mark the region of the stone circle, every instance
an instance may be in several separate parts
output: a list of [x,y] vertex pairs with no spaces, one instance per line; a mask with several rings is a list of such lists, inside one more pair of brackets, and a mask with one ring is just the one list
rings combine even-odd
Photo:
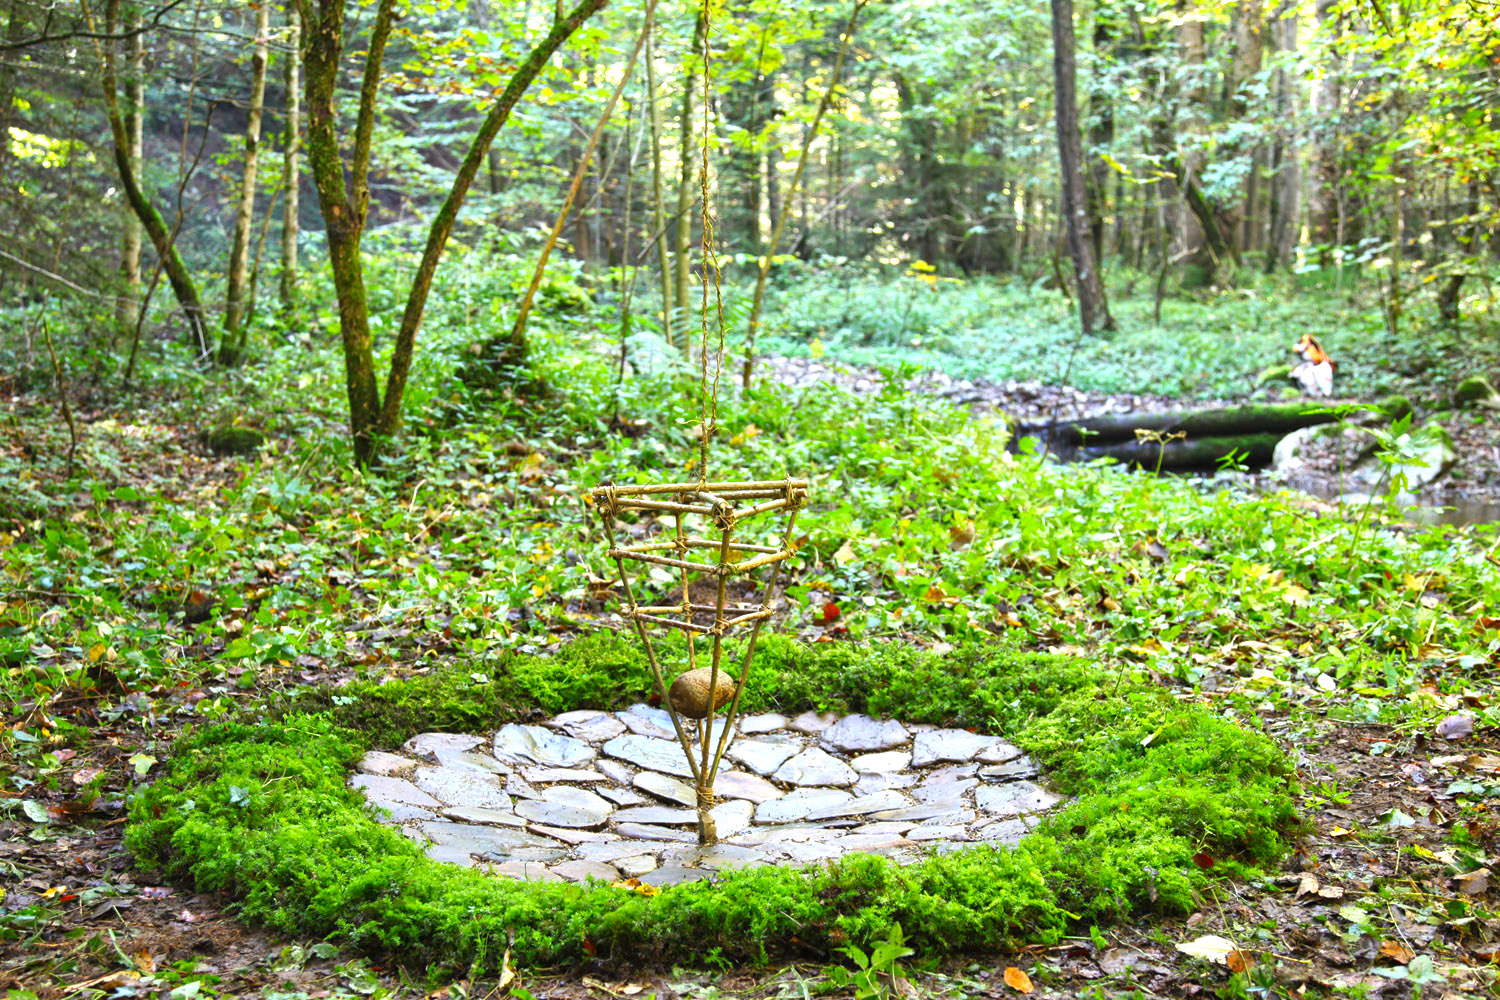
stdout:
[[744,717],[716,782],[718,844],[703,849],[696,842],[695,798],[687,767],[665,711],[638,704],[622,712],[571,711],[540,725],[506,725],[491,737],[428,732],[409,739],[399,753],[372,750],[361,761],[350,785],[361,790],[384,822],[396,825],[435,859],[533,881],[609,882],[630,877],[658,887],[713,878],[720,871],[755,865],[809,865],[857,852],[884,855],[900,863],[981,843],[1014,844],[1063,800],[1043,785],[1037,766],[1020,749],[992,736],[852,715],[805,713],[792,719],[776,713]]

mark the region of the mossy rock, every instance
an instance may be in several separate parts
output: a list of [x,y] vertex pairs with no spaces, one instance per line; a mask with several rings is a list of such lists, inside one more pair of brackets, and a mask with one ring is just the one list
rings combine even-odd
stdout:
[[213,429],[206,434],[205,440],[210,451],[219,456],[242,455],[252,455],[266,445],[267,437],[262,431],[248,427],[236,425],[227,425]]
[[1393,394],[1386,397],[1377,405],[1378,412],[1385,421],[1392,422],[1413,414],[1412,404],[1406,396],[1399,394]]
[[1289,378],[1294,367],[1289,364],[1275,364],[1262,369],[1256,378],[1255,385],[1258,387]]
[[1500,410],[1500,394],[1484,376],[1474,375],[1462,380],[1454,390],[1453,397],[1455,405],[1460,408],[1481,407]]

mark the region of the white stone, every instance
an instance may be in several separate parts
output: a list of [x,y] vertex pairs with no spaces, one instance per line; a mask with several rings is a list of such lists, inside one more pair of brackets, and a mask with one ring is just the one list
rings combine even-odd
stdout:
[[682,748],[675,740],[669,741],[636,734],[618,736],[603,745],[603,752],[608,755],[648,769],[682,777],[692,777],[692,772],[683,754]]
[[820,732],[819,740],[826,745],[845,752],[865,752],[886,750],[906,743],[912,737],[902,724],[893,720],[878,720],[864,714],[850,714]]
[[419,767],[414,773],[412,781],[420,788],[449,806],[473,806],[508,811],[511,806],[511,799],[502,788],[499,777],[482,771],[468,770],[439,765]]
[[857,779],[857,774],[846,764],[819,748],[812,747],[785,761],[772,776],[775,781],[801,786],[852,785]]
[[484,737],[466,734],[432,733],[424,733],[412,737],[403,744],[402,749],[410,753],[420,756],[434,754],[440,751],[457,752],[469,750],[484,742]]
[[906,807],[912,804],[911,799],[901,792],[894,790],[886,790],[869,796],[859,797],[843,802],[817,808],[808,813],[805,818],[809,821],[814,821],[864,815]]
[[366,774],[354,774],[350,780],[350,786],[363,791],[367,799],[376,806],[389,807],[391,803],[426,808],[440,808],[443,804],[411,782],[401,778]]
[[732,800],[717,804],[711,811],[718,837],[722,839],[728,839],[750,828],[755,807],[754,803],[744,800]]
[[517,803],[516,813],[526,818],[545,825],[574,828],[597,826],[605,822],[614,811],[614,805],[589,790],[558,784],[543,791],[541,800],[524,800]]
[[443,816],[458,822],[487,824],[520,827],[525,825],[525,820],[509,810],[505,810],[486,807],[462,805],[443,810]]
[[747,735],[773,732],[785,728],[788,722],[787,718],[783,715],[774,713],[743,717],[738,724],[740,733]]
[[739,771],[728,771],[718,775],[715,780],[714,791],[716,796],[728,799],[743,799],[758,803],[781,797],[785,792],[765,779]]
[[860,755],[848,762],[857,773],[892,773],[901,771],[910,766],[912,758],[911,752],[906,750],[894,750]]
[[1030,781],[1020,780],[1002,784],[983,786],[975,792],[975,802],[980,809],[994,816],[1007,817],[1021,814],[1046,811],[1061,802],[1062,798]]
[[962,763],[970,760],[983,751],[988,750],[1000,742],[997,737],[977,734],[959,729],[940,729],[917,735],[913,742],[912,766],[921,767],[942,761]]
[[360,772],[373,775],[392,777],[408,777],[415,767],[417,763],[409,758],[382,751],[370,751],[363,756],[356,767]]
[[789,738],[780,739],[738,740],[727,750],[727,755],[752,771],[764,775],[773,773],[785,761],[799,752],[804,747],[801,743]]
[[853,796],[845,791],[828,788],[800,788],[783,797],[760,804],[756,809],[755,820],[757,824],[779,824],[802,820],[815,810],[832,806],[852,800]]
[[833,713],[826,713],[820,714],[808,711],[801,714],[789,722],[788,727],[796,731],[810,735],[816,735],[835,723],[839,717]]
[[550,725],[561,729],[570,736],[589,742],[601,742],[622,734],[625,730],[624,724],[610,714],[601,711],[581,710],[562,714],[551,720]]
[[552,873],[570,881],[583,882],[591,878],[607,883],[620,880],[620,873],[615,867],[603,862],[583,860],[576,860],[553,865],[550,869]]
[[655,796],[687,806],[695,807],[697,802],[696,792],[693,787],[684,782],[655,771],[644,770],[637,774],[634,779],[634,786]]
[[494,737],[494,753],[498,760],[519,763],[530,763],[558,767],[576,767],[592,760],[596,755],[594,748],[585,742],[540,726],[507,724]]

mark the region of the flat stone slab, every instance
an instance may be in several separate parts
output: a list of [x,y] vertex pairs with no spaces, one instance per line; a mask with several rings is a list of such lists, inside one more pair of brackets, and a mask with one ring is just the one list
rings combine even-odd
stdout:
[[783,729],[787,726],[788,720],[786,716],[774,713],[770,713],[741,718],[738,725],[739,733],[749,735],[773,732]]
[[439,765],[416,768],[411,781],[419,788],[448,806],[474,806],[506,811],[511,809],[511,798],[504,791],[499,777],[483,771],[462,769]]
[[688,806],[696,806],[697,799],[695,789],[687,783],[658,772],[644,770],[634,776],[634,786],[657,797]]
[[[781,797],[785,792],[773,783],[757,776],[737,771],[720,772],[715,781],[715,793],[719,798],[736,799],[744,799],[754,803],[758,803]],[[686,804],[696,804],[695,799]]]
[[790,758],[777,769],[773,775],[774,780],[794,786],[829,786],[852,785],[859,776],[850,766],[818,747],[812,747]]
[[756,822],[762,824],[780,824],[803,820],[814,811],[840,805],[852,801],[854,797],[849,792],[831,788],[800,788],[781,798],[758,805],[755,815]]
[[1001,742],[998,737],[977,734],[958,729],[938,729],[917,735],[913,741],[912,766],[923,767],[940,761],[967,762],[983,751],[990,750]]
[[414,771],[416,764],[411,758],[380,751],[372,751],[365,754],[358,763],[357,770],[366,774],[391,777],[407,777]]
[[1002,817],[1046,811],[1063,801],[1061,797],[1028,780],[1020,780],[997,785],[988,785],[976,790],[975,797],[976,805],[982,810],[993,815]]
[[911,740],[911,735],[902,724],[893,720],[878,720],[866,715],[855,714],[844,717],[818,734],[820,741],[831,748],[847,752],[869,752],[885,750],[904,744]]
[[480,806],[461,805],[444,809],[443,816],[459,822],[524,827],[527,821],[508,809],[498,809]]
[[460,752],[470,750],[485,742],[484,737],[466,734],[438,733],[424,733],[412,737],[403,744],[402,749],[408,753],[418,756],[432,755],[440,751]]
[[882,752],[862,754],[849,761],[850,766],[859,774],[870,773],[884,774],[903,771],[912,765],[912,752],[905,750],[893,750]]
[[371,804],[384,808],[394,805],[415,806],[434,809],[442,808],[443,803],[411,782],[403,778],[366,774],[355,774],[350,781],[351,787],[362,790]]
[[757,774],[770,775],[787,760],[803,749],[802,744],[792,739],[774,741],[763,739],[741,739],[732,744],[727,752],[728,756]]
[[680,745],[676,742],[635,734],[618,736],[604,743],[602,748],[604,753],[643,768],[681,777],[692,777],[692,771],[685,759]]
[[546,789],[539,800],[526,800],[518,802],[515,810],[518,815],[545,825],[570,828],[593,827],[603,824],[616,809],[612,803],[589,790],[565,785],[558,785]]
[[554,718],[549,724],[558,728],[571,737],[591,743],[605,741],[626,732],[626,726],[612,715],[601,711],[585,710],[565,713]]
[[590,761],[598,754],[594,747],[583,741],[539,726],[510,724],[503,727],[494,737],[494,754],[500,760],[572,768]]
[[[821,865],[855,853],[880,854],[901,865],[931,854],[1015,844],[1065,800],[1045,787],[1037,764],[1019,748],[995,736],[858,715],[764,713],[739,719],[715,783],[713,816],[720,842],[706,849],[697,844],[697,793],[667,712],[641,703],[619,713],[583,709],[534,724],[508,724],[491,736],[426,732],[407,741],[399,752],[372,751],[361,758],[349,782],[431,858],[507,877],[578,884],[634,878],[663,887],[719,877],[720,872],[755,865]],[[698,725],[685,719],[697,753]],[[717,718],[710,739],[723,732],[723,719]]]

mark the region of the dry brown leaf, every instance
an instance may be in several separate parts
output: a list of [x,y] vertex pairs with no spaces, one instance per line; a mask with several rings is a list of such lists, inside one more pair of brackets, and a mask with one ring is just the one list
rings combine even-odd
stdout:
[[1027,973],[1014,966],[1005,968],[1003,976],[1005,983],[1012,988],[1024,994],[1033,993],[1034,987]]
[[1243,973],[1253,966],[1253,960],[1244,952],[1235,948],[1226,957],[1226,963],[1231,972]]
[[1389,958],[1402,965],[1408,964],[1415,956],[1413,952],[1395,940],[1384,940],[1380,946],[1379,954]]
[[509,945],[503,955],[499,978],[496,988],[498,990],[505,990],[515,978],[515,973],[510,964],[511,952]]
[[1469,895],[1479,895],[1488,890],[1488,878],[1491,873],[1489,868],[1480,868],[1475,871],[1456,876],[1452,880],[1455,889]]
[[1320,889],[1320,884],[1317,878],[1310,873],[1302,873],[1300,877],[1299,884],[1293,898],[1300,898],[1305,895],[1316,893]]

